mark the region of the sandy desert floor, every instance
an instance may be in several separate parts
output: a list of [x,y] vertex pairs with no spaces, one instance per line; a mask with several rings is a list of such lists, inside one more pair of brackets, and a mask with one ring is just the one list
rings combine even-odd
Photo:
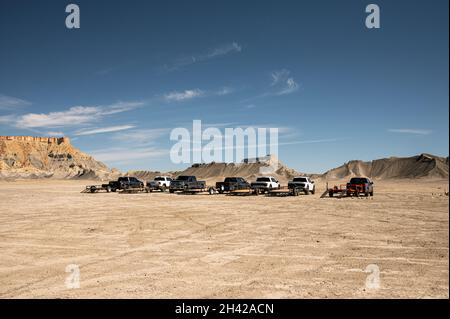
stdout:
[[[223,297],[276,298],[347,298],[404,297],[408,298],[449,297],[449,222],[448,197],[443,195],[449,181],[426,181],[376,182],[374,199],[345,199],[319,198],[324,183],[315,195],[279,198],[271,198],[262,196],[242,197],[219,195],[178,195],[165,193],[137,194],[81,194],[86,181],[32,181],[0,182],[0,298],[114,298],[219,298]],[[73,277],[66,267],[71,264],[79,266],[80,288],[70,289],[65,282]],[[366,281],[379,276],[379,288],[366,285]]]

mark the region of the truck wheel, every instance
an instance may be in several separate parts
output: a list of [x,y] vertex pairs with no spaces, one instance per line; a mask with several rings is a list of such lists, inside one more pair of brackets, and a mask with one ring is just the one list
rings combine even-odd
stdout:
[[313,194],[315,194],[315,186],[314,186],[311,192]]
[[161,192],[165,192],[166,190],[166,185],[162,185],[161,188]]
[[309,195],[310,193],[309,189],[305,189],[304,191],[305,195]]
[[208,191],[210,195],[213,195],[214,194],[214,190],[211,186],[211,189],[210,187]]
[[116,192],[118,190],[114,188],[111,189],[112,192]]
[[365,197],[369,197],[370,193],[369,192],[365,192]]
[[171,194],[175,192],[174,190],[170,189],[169,188],[169,193],[171,193]]
[[333,197],[334,193],[333,195],[333,192],[329,192],[329,197]]
[[373,192],[374,191],[370,192],[370,196],[374,197],[373,196]]
[[111,192],[111,188],[112,187],[108,186],[106,188],[107,193]]
[[293,190],[293,195],[295,196],[299,196],[299,194],[298,189],[294,187],[292,190]]

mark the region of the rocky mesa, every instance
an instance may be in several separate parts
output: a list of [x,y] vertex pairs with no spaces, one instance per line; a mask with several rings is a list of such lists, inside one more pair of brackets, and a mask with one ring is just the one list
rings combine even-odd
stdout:
[[48,178],[67,179],[74,178],[97,179],[106,179],[113,178],[121,173],[116,170],[110,170],[107,166],[72,146],[69,138],[65,137],[58,138],[54,137],[12,136],[0,136],[0,178],[4,179],[27,178]]

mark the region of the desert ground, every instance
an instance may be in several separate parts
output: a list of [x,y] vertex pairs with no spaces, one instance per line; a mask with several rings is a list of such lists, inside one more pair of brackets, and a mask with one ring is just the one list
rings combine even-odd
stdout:
[[[220,195],[180,195],[165,193],[122,194],[114,193],[85,194],[79,193],[89,181],[22,180],[0,183],[0,298],[242,298],[449,298],[449,202],[443,191],[448,190],[448,180],[375,181],[375,196],[371,198],[319,198],[326,184],[319,183],[316,195],[276,198],[260,196],[243,197]],[[80,288],[70,288],[65,284],[70,275],[65,267],[72,264],[79,266]],[[379,268],[379,287],[366,286],[366,280],[375,276]]]

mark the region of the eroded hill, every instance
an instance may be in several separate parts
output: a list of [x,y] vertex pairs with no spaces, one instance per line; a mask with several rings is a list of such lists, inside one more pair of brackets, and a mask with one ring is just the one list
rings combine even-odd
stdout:
[[98,179],[105,179],[115,177],[119,172],[110,169],[104,164],[75,148],[71,144],[69,139],[65,137],[61,138],[21,136],[0,136],[0,178],[56,178],[60,179],[75,178]]

